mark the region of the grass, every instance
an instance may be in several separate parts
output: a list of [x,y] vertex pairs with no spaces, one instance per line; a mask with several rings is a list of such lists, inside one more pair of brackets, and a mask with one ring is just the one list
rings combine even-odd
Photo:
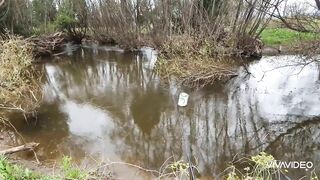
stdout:
[[88,175],[88,173],[76,167],[72,164],[72,158],[68,156],[66,156],[62,158],[62,162],[61,165],[62,169],[65,179],[76,180],[83,180],[87,179]]
[[275,160],[273,156],[268,154],[264,152],[262,152],[257,155],[253,156],[250,159],[244,158],[244,162],[240,163],[244,163],[249,165],[243,169],[238,169],[233,165],[231,165],[228,169],[229,173],[227,175],[225,179],[230,180],[252,180],[250,179],[261,180],[265,179],[267,180],[276,179],[280,179],[283,174],[282,170],[274,166],[271,166],[272,164]]
[[31,45],[26,41],[18,37],[10,36],[8,40],[0,40],[0,104],[0,108],[3,109],[5,108],[10,109],[21,110],[25,112],[30,111],[37,107],[39,100],[41,97],[41,89],[39,85],[41,76],[41,72],[37,70],[32,65],[33,59]]
[[[237,75],[236,71],[243,61],[239,60],[242,57],[261,57],[260,48],[263,48],[262,44],[249,37],[236,37],[226,35],[221,41],[214,40],[209,37],[201,38],[185,35],[181,35],[179,36],[173,36],[167,39],[163,45],[159,48],[160,51],[155,69],[155,70],[164,80],[178,79],[178,82],[191,87],[200,87],[213,84],[217,81],[223,80],[227,80]],[[313,33],[303,33],[294,31],[287,28],[276,27],[282,23],[273,21],[273,24],[262,32],[261,38],[265,46],[272,47],[271,50],[279,50],[275,52],[298,54],[304,54],[307,46],[310,52],[319,52],[319,48],[316,46],[320,36]],[[237,57],[239,61],[234,61],[229,57]],[[234,38],[238,40],[236,44],[234,44]],[[279,47],[280,45],[284,48]]]
[[[242,169],[237,168],[235,165],[232,165],[228,168],[225,170],[228,172],[226,176],[222,178],[224,179],[231,180],[262,180],[267,179],[265,180],[280,179],[292,179],[288,176],[289,170],[290,169],[283,169],[277,166],[275,163],[277,160],[271,155],[264,152],[261,152],[257,155],[253,156],[249,158],[243,158],[237,161],[237,163],[244,164],[248,164],[248,166]],[[314,170],[311,170],[310,175],[310,177],[304,176],[302,179],[318,180],[318,177]],[[291,168],[290,171],[292,171]]]
[[164,79],[169,79],[172,77],[176,78],[180,82],[185,85],[192,87],[197,87],[204,86],[212,84],[217,81],[221,81],[230,79],[231,77],[236,76],[236,67],[233,62],[229,62],[221,60],[209,59],[202,59],[198,58],[190,59],[175,58],[171,59],[159,58],[156,66],[156,70],[159,75]]
[[[62,180],[60,179],[69,180],[89,180],[112,179],[116,179],[107,168],[106,169],[107,164],[101,164],[98,168],[93,171],[89,171],[78,167],[74,165],[71,157],[67,156],[63,157],[57,168],[59,173],[55,176],[39,174],[24,167],[11,163],[8,159],[3,156],[0,156],[0,179],[13,180]],[[131,164],[124,163],[114,162],[116,164],[120,164],[125,165],[136,168],[139,170],[144,171],[155,177],[155,179],[175,179],[177,180],[188,179],[192,176],[195,176],[198,171],[197,167],[181,160],[179,161],[175,161],[171,163],[167,160],[161,167],[159,171],[145,169],[139,166]],[[190,174],[190,169],[192,169],[192,174]]]
[[[71,158],[67,156],[63,157],[58,167],[61,171],[58,175],[54,176],[40,174],[18,165],[10,163],[9,160],[2,156],[0,156],[0,179],[13,180],[58,180],[63,179],[67,180],[106,179],[110,179],[114,176],[101,176],[100,172],[91,173],[74,165]],[[224,176],[220,177],[220,179],[233,180],[246,180],[281,179],[281,177],[291,178],[287,176],[288,170],[286,169],[281,169],[275,166],[274,161],[276,161],[273,156],[263,152],[262,152],[257,155],[247,158],[242,158],[246,161],[239,162],[242,164],[248,164],[248,166],[242,169],[237,169],[235,165],[232,165],[224,171],[228,173]],[[135,167],[146,172],[150,172],[154,173],[156,179],[174,179],[179,180],[186,179],[190,179],[191,175],[195,177],[197,176],[198,170],[196,166],[190,164],[181,160],[170,163],[166,161],[161,167],[159,171],[154,172],[154,170],[148,170],[138,166],[124,163],[124,165],[130,165],[131,167]],[[317,174],[313,171],[311,171],[309,179],[312,180],[318,180]],[[190,169],[194,172],[190,175]]]
[[10,163],[5,157],[1,156],[0,157],[0,179],[13,180],[58,180],[62,179],[71,180],[84,180],[88,178],[89,176],[88,172],[79,168],[75,167],[72,163],[72,159],[71,158],[67,156],[63,157],[63,158],[60,165],[62,172],[60,175],[54,176],[49,176],[40,174],[18,165]]
[[298,42],[302,42],[311,41],[317,38],[317,35],[316,35],[312,33],[302,33],[298,32],[285,28],[268,28],[264,30],[261,35],[261,38],[263,42],[266,46],[270,46],[272,47],[281,45],[285,46],[297,44]]
[[12,164],[8,162],[8,161],[5,157],[1,156],[0,157],[0,179],[13,180],[19,180],[23,179],[28,180],[33,180],[37,179],[48,180],[52,179],[53,180],[53,178],[45,177],[41,177],[41,175],[35,173],[26,168],[20,167],[22,166]]

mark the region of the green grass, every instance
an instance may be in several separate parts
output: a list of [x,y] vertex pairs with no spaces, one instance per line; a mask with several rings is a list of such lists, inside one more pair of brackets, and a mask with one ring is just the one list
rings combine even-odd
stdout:
[[64,156],[61,164],[64,175],[64,176],[66,179],[83,180],[87,179],[88,173],[78,168],[73,166],[72,162],[72,158],[68,156]]
[[310,41],[316,39],[317,37],[315,34],[311,33],[302,33],[298,32],[285,28],[267,28],[262,32],[261,37],[262,40],[266,46],[290,45],[294,44],[298,42],[305,41]]
[[11,180],[58,180],[62,179],[73,180],[82,180],[87,179],[88,175],[87,171],[83,171],[83,170],[73,166],[71,157],[67,157],[67,156],[63,158],[61,162],[61,166],[62,174],[58,176],[47,176],[39,174],[21,166],[10,163],[5,157],[1,156],[0,157],[0,179]]
[[[41,179],[41,177],[41,176],[33,172],[26,168],[24,168],[20,166],[9,163],[5,157],[1,156],[0,159],[0,179],[13,180],[18,180],[23,179],[30,180]],[[42,179],[45,179],[44,176]]]

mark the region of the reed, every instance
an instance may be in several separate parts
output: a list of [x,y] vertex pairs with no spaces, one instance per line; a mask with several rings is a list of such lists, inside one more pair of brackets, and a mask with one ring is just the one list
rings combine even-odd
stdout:
[[32,64],[33,60],[32,49],[30,45],[27,41],[23,40],[19,37],[9,36],[9,38],[1,41],[0,46],[0,108],[8,110],[19,110],[25,112],[31,111],[38,107],[41,96],[41,88],[39,84],[41,76],[41,72],[35,68]]

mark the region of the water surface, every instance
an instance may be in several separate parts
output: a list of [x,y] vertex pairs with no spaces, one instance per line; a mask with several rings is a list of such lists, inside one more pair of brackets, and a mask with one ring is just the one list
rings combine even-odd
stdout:
[[[160,80],[152,70],[157,55],[149,49],[145,49],[140,53],[128,53],[116,48],[100,47],[83,47],[74,52],[62,57],[56,62],[47,63],[43,64],[46,74],[43,85],[44,91],[42,104],[37,113],[36,118],[30,118],[26,121],[23,117],[15,116],[11,120],[26,141],[32,141],[41,143],[38,155],[41,160],[58,160],[64,155],[69,155],[79,162],[86,162],[93,159],[107,161],[121,161],[140,165],[149,169],[159,169],[168,158],[172,157],[176,160],[190,160],[196,163],[202,177],[217,177],[227,167],[228,163],[234,159],[264,151],[272,154],[279,160],[311,161],[317,166],[320,161],[320,118],[316,117],[320,115],[320,76],[319,65],[313,64],[304,67],[291,65],[299,58],[292,56],[264,57],[258,61],[252,62],[249,67],[250,75],[246,74],[244,70],[239,69],[239,77],[234,78],[226,84],[216,84],[212,87],[196,90],[185,88],[172,83],[166,83]],[[190,94],[190,100],[188,106],[183,108],[177,106],[179,92],[186,92]],[[118,175],[124,178],[132,176],[146,178],[140,174],[117,168]],[[307,173],[303,170],[296,170],[291,173],[293,177],[300,177]]]

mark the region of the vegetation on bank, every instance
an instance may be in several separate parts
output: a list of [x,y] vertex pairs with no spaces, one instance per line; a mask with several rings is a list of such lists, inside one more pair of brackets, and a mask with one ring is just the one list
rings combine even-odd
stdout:
[[[0,32],[8,31],[26,36],[37,34],[52,33],[56,31],[63,31],[67,33],[71,41],[80,43],[83,38],[91,37],[96,40],[102,43],[108,43],[113,42],[118,44],[127,49],[133,49],[148,45],[157,48],[162,47],[170,37],[181,36],[207,41],[214,45],[218,45],[228,49],[243,51],[244,54],[249,55],[257,49],[253,48],[242,48],[251,44],[251,41],[256,39],[261,32],[260,29],[265,27],[269,15],[265,12],[256,9],[275,9],[267,3],[275,3],[280,0],[269,0],[265,1],[259,0],[252,4],[248,4],[243,0],[236,2],[229,0],[172,1],[168,2],[160,1],[155,1],[151,3],[145,0],[141,0],[134,2],[129,2],[112,0],[107,2],[103,1],[65,0],[58,1],[52,0],[32,0],[34,1],[25,0],[9,2],[8,0],[4,0],[4,4],[0,8],[4,14],[0,14]],[[224,13],[227,11],[232,13]]]
[[[47,174],[41,174],[35,171],[32,171],[22,166],[15,164],[11,162],[6,158],[0,155],[0,179],[17,180],[59,180],[63,179],[70,180],[89,180],[112,179],[116,179],[112,173],[108,172],[102,172],[99,167],[95,170],[91,171],[81,168],[80,168],[73,164],[72,158],[67,156],[63,157],[57,168],[55,170],[55,175],[48,175],[54,173],[50,172]],[[121,163],[122,165],[126,165],[131,166],[139,170],[144,171],[148,173],[155,173],[150,176],[156,179],[165,179],[170,178],[179,180],[180,179],[189,179],[191,176],[195,178],[195,174],[190,173],[190,168],[194,168],[196,174],[196,168],[191,166],[183,161],[176,161],[178,162],[169,163],[163,170],[163,172],[145,169],[136,165]],[[106,168],[102,168],[106,171]],[[101,165],[104,166],[109,166],[107,165]]]
[[[33,172],[26,168],[24,168],[18,165],[14,165],[8,162],[8,161],[5,157],[1,156],[0,159],[0,179],[17,180],[24,179],[29,180],[36,179],[40,179],[41,176]],[[44,177],[43,179],[45,179]]]
[[[18,180],[22,179],[29,180],[58,180],[62,179],[71,180],[76,180],[115,179],[116,177],[109,173],[106,174],[97,170],[93,172],[80,168],[74,165],[71,158],[67,156],[63,157],[56,170],[55,174],[53,175],[46,174],[46,175],[38,173],[39,172],[29,170],[29,169],[11,162],[6,158],[0,155],[0,179]],[[238,160],[242,168],[237,167],[237,165],[230,165],[219,177],[219,179],[234,180],[260,180],[283,179],[281,178],[291,179],[288,174],[293,170],[288,169],[284,169],[277,167],[275,158],[271,155],[264,152],[258,154],[249,158],[243,158],[242,160]],[[156,179],[165,179],[167,178],[179,180],[188,179],[195,179],[201,177],[201,175],[199,176],[197,167],[183,161],[176,161],[163,166],[165,168],[159,171],[150,170],[134,165],[130,165],[140,170],[153,174],[152,176]],[[313,169],[309,169],[308,176],[310,180],[317,180],[318,176]],[[123,164],[127,166],[131,164]],[[244,167],[244,169],[242,165],[248,165]]]
[[[61,172],[56,175],[45,175],[32,171],[27,168],[12,163],[6,158],[2,156],[0,156],[0,179],[13,180],[59,180],[63,179],[72,180],[83,180],[91,178],[99,179],[99,177],[95,178],[95,176],[90,176],[88,172],[73,165],[72,163],[72,159],[69,157],[64,157],[61,161],[59,167],[60,170],[61,168]],[[105,178],[106,177],[102,177],[100,178]]]
[[172,77],[176,78],[185,85],[192,87],[197,87],[209,85],[219,80],[227,80],[232,77],[237,75],[237,69],[240,63],[231,59],[227,60],[226,58],[221,59],[218,55],[225,54],[226,57],[231,51],[230,49],[226,49],[222,47],[216,49],[213,44],[210,44],[210,41],[204,41],[204,42],[188,37],[175,37],[170,40],[162,47],[160,55],[156,64],[155,71],[164,79],[169,79]]
[[320,36],[314,33],[307,33],[294,31],[290,29],[286,28],[266,28],[261,34],[261,39],[266,47],[275,47],[280,45],[285,46],[291,46],[296,45],[302,42],[306,42],[315,40],[316,39]]
[[[286,45],[302,40],[309,40],[313,38],[311,33],[297,33],[292,30],[284,29],[265,29],[273,18],[277,16],[276,11],[282,0],[254,0],[249,2],[245,0],[236,1],[230,0],[169,1],[156,0],[152,3],[146,0],[130,1],[119,1],[115,0],[105,1],[63,0],[29,0],[13,1],[3,0],[0,16],[0,33],[8,31],[26,36],[53,33],[57,31],[62,31],[67,34],[68,40],[80,44],[83,39],[90,39],[103,44],[108,43],[117,44],[127,50],[138,49],[143,46],[150,46],[160,50],[160,60],[157,66],[157,72],[165,79],[170,76],[174,76],[192,86],[212,84],[217,80],[226,79],[234,76],[234,62],[224,57],[261,57],[263,44],[258,38],[261,37],[265,45],[269,46]],[[172,52],[179,48],[179,53]],[[39,54],[54,54],[45,52]],[[62,48],[51,48],[54,50]]]
[[10,36],[8,39],[0,41],[0,107],[1,109],[14,110],[20,110],[24,112],[34,110],[38,105],[39,101],[41,98],[41,89],[39,85],[40,80],[41,72],[35,69],[32,65],[33,60],[32,49],[30,45],[27,41],[22,39],[18,37]]
[[[146,0],[130,1],[122,1],[112,0],[108,1],[62,0],[58,2],[54,0],[21,0],[20,5],[15,2],[10,3],[6,0],[0,9],[7,10],[0,20],[0,33],[8,30],[12,33],[18,33],[26,36],[57,31],[63,31],[68,35],[68,39],[76,43],[81,43],[83,39],[92,39],[101,43],[114,43],[128,50],[138,49],[143,46],[150,46],[160,50],[160,60],[157,66],[157,70],[166,80],[168,76],[176,76],[185,83],[194,86],[204,86],[213,83],[217,80],[226,79],[235,76],[235,63],[224,58],[233,56],[242,57],[261,57],[262,44],[258,39],[262,29],[267,25],[270,16],[267,12],[275,9],[269,4],[280,2],[280,0],[257,0],[251,4],[243,0],[236,2],[232,0],[210,0],[188,1],[165,1],[157,0],[152,3]],[[18,28],[22,25],[26,27],[24,29]],[[263,8],[267,11],[258,11]],[[12,12],[12,8],[18,11]]]
[[[279,162],[271,155],[264,152],[260,152],[260,153],[249,158],[245,158],[238,160],[237,164],[247,164],[247,166],[243,168],[237,168],[236,165],[232,165],[228,168],[225,170],[226,176],[225,174],[224,179],[231,180],[261,180],[284,179],[294,179],[296,178],[292,178],[287,174],[295,170],[289,169],[285,169],[278,166],[277,167],[277,162]],[[308,169],[306,171],[308,175],[304,177],[299,178],[302,179],[318,180],[318,176],[314,169]],[[242,167],[244,166],[239,166]]]

